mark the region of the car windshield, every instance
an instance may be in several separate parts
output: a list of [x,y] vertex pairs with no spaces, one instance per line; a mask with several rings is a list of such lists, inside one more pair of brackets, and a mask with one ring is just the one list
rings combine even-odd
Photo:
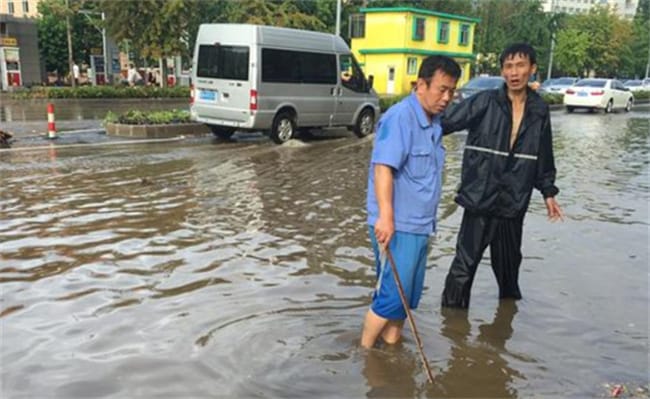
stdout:
[[624,86],[640,86],[642,85],[642,81],[638,80],[632,80],[625,82]]
[[475,78],[469,81],[464,87],[470,89],[492,89],[500,87],[503,83],[503,79],[499,77],[478,77],[480,78]]
[[543,87],[547,87],[556,84],[557,80],[558,79],[549,79],[545,81],[544,81],[542,85]]
[[553,84],[558,85],[573,85],[575,81],[575,79],[571,78],[559,78],[561,79],[557,79]]
[[591,87],[604,88],[606,84],[606,80],[586,79],[580,81],[575,84],[576,87]]

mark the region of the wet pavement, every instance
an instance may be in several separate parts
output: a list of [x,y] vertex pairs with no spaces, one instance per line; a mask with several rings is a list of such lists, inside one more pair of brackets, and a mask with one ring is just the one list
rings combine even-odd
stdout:
[[414,316],[437,381],[428,385],[410,332],[401,346],[364,351],[357,348],[361,324],[375,282],[364,211],[367,166],[373,138],[359,139],[341,130],[277,147],[261,135],[238,135],[233,143],[204,138],[161,143],[34,149],[0,152],[0,393],[2,397],[364,397],[605,397],[614,384],[625,384],[631,394],[647,397],[648,371],[648,209],[650,186],[650,111],[641,108],[630,114],[552,114],[561,202],[567,215],[565,223],[548,223],[540,196],[535,194],[525,225],[521,282],[523,301],[499,303],[487,252],[476,278],[470,312],[440,312],[440,293],[453,253],[462,211],[453,201],[453,189],[458,184],[464,134],[446,137],[447,160],[438,234],[432,244],[422,301]]

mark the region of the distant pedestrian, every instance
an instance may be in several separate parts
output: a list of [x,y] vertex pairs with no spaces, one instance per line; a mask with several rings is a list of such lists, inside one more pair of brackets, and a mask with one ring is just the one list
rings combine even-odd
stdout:
[[76,62],[73,65],[72,75],[73,77],[75,86],[79,86],[80,71],[79,67]]
[[469,306],[471,289],[476,271],[486,248],[490,245],[490,260],[499,288],[499,298],[521,299],[521,294],[518,283],[519,270],[522,259],[521,251],[523,223],[534,187],[541,192],[551,221],[564,219],[561,209],[555,198],[559,191],[555,184],[556,171],[554,159],[549,107],[537,93],[528,86],[529,78],[537,70],[535,50],[529,44],[521,43],[506,48],[500,57],[501,73],[506,81],[501,88],[481,92],[451,108],[442,116],[442,124],[445,134],[468,129],[460,181],[456,202],[465,208],[457,240],[456,253],[447,276],[441,306],[465,308]]
[[366,314],[360,345],[365,348],[372,347],[380,335],[387,344],[393,344],[399,341],[406,315],[391,268],[382,252],[388,248],[393,256],[409,307],[415,310],[422,293],[430,235],[436,230],[436,211],[440,198],[445,151],[442,145],[442,129],[440,125],[440,115],[451,102],[461,70],[458,64],[450,57],[434,55],[427,58],[421,63],[414,91],[402,101],[394,105],[384,114],[379,122],[371,159],[368,182],[367,203],[369,232],[375,257],[377,283],[370,308]]
[[136,69],[133,63],[130,63],[129,66],[127,77],[127,81],[129,86],[143,85],[143,79],[139,72]]

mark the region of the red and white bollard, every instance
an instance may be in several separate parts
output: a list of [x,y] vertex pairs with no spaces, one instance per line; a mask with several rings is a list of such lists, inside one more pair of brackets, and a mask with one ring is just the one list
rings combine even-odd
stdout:
[[48,121],[48,138],[51,139],[56,139],[57,137],[56,129],[55,125],[54,106],[52,103],[48,103],[47,107]]

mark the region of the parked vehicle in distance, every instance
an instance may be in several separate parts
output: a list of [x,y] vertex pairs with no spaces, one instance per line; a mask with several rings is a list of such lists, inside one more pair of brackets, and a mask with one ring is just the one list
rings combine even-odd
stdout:
[[563,102],[566,108],[567,112],[571,113],[576,109],[582,108],[592,111],[599,109],[603,109],[606,113],[610,113],[615,109],[623,109],[627,112],[631,111],[634,101],[634,96],[620,81],[613,79],[609,79],[589,78],[580,80],[573,86],[566,90]]
[[556,81],[556,78],[550,78],[552,79],[548,79],[543,82],[542,83],[538,91],[538,92],[542,93],[546,93],[550,92],[548,90],[551,85]]
[[556,78],[550,79],[544,82],[540,88],[543,92],[550,93],[554,93],[565,94],[566,90],[575,84],[579,79],[574,77],[562,77],[560,78]]
[[203,24],[199,27],[192,64],[191,118],[210,126],[215,135],[227,139],[237,130],[266,131],[276,143],[283,143],[294,137],[300,128],[345,126],[361,137],[373,132],[376,119],[380,112],[378,97],[372,87],[372,78],[367,80],[349,48],[340,36],[325,33],[267,26],[244,24]]
[[500,76],[478,76],[471,79],[462,87],[456,90],[452,103],[458,103],[481,91],[500,88],[506,81]]
[[639,79],[640,80],[628,80],[624,82],[623,83],[624,87],[628,88],[630,91],[634,92],[639,91],[650,90],[650,82],[649,80],[648,85],[644,85],[644,81]]

